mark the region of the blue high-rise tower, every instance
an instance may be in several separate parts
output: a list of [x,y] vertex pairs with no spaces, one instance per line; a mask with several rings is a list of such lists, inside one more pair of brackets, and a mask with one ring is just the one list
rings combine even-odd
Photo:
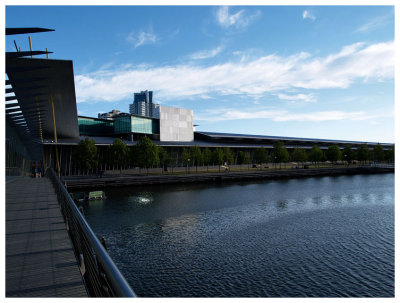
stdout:
[[152,117],[153,115],[153,93],[152,91],[144,90],[146,91],[142,91],[139,93],[134,93],[134,100],[133,104],[130,104],[130,113],[142,116]]

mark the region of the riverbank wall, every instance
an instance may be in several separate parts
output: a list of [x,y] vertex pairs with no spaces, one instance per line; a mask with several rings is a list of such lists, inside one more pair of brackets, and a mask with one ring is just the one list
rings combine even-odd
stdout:
[[63,181],[68,190],[91,189],[101,189],[107,187],[142,186],[160,184],[187,183],[218,183],[236,181],[244,181],[268,179],[279,179],[298,178],[313,177],[332,176],[347,175],[366,174],[389,173],[394,173],[394,167],[343,167],[341,168],[293,169],[285,170],[277,170],[232,172],[210,173],[197,173],[175,175],[171,174],[147,175],[142,174],[102,176],[82,176],[64,177]]

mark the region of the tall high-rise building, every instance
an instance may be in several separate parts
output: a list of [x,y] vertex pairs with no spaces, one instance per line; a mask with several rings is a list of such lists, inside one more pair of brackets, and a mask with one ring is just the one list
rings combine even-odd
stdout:
[[155,112],[158,105],[154,104],[153,103],[153,93],[152,91],[144,90],[146,91],[142,91],[139,93],[134,93],[134,100],[133,104],[130,104],[129,109],[130,114],[133,114],[142,116],[153,117],[155,113],[157,116],[157,113]]
[[142,91],[139,93],[134,93],[134,102],[140,102],[144,101],[146,103],[153,103],[153,93],[152,91],[144,90],[146,91]]

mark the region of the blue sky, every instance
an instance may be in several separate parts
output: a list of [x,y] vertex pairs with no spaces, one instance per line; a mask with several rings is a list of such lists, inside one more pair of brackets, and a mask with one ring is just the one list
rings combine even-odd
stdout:
[[[31,34],[34,50],[50,49],[52,58],[73,60],[78,111],[79,115],[92,116],[115,109],[128,112],[134,91],[153,90],[155,103],[192,109],[197,130],[235,133],[384,142],[394,142],[394,68],[395,64],[394,27],[394,6],[83,6],[6,6],[6,27],[43,27],[55,29],[53,33]],[[6,36],[6,51],[14,51],[14,38],[21,49],[29,49],[27,36]]]

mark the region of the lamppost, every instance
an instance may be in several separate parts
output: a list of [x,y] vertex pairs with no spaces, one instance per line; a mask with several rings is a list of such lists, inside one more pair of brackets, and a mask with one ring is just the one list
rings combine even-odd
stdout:
[[189,164],[190,160],[190,158],[188,158],[187,161],[188,161],[187,164],[187,172],[190,174]]

